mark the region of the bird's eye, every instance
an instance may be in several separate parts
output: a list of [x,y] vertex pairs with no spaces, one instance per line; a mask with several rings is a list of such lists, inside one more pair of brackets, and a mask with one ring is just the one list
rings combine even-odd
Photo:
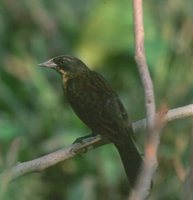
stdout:
[[56,63],[57,65],[61,65],[61,66],[65,64],[65,60],[64,60],[60,58],[56,58],[53,60],[55,64]]

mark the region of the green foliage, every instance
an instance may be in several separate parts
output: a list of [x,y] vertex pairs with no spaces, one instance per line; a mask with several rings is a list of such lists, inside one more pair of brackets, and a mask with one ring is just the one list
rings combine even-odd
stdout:
[[[18,1],[11,0],[7,1],[0,1],[0,170],[8,165],[9,155],[13,150],[13,141],[18,138],[21,140],[17,157],[19,161],[29,160],[70,144],[79,136],[90,132],[71,110],[63,94],[59,76],[53,71],[38,68],[37,64],[52,57],[62,54],[72,54],[81,58],[92,68],[103,74],[119,94],[129,112],[132,121],[145,117],[144,96],[134,59],[133,25],[132,18],[132,2],[115,0],[91,1],[85,0],[81,1],[22,0]],[[191,103],[193,96],[192,88],[193,82],[192,74],[193,36],[192,38],[193,26],[192,1],[169,0],[165,1],[158,0],[154,1],[144,2],[145,40],[146,52],[151,73],[153,79],[158,107],[164,103],[170,108],[182,106]],[[125,199],[127,195],[127,181],[117,153],[110,144],[86,154],[82,157],[74,158],[36,175],[32,174],[21,178],[10,185],[3,184],[0,188],[0,198],[7,200],[34,199],[38,200],[51,199],[83,200]],[[192,130],[192,123],[189,119],[171,122],[164,130],[159,153],[159,166],[151,199],[170,200],[179,198],[182,185],[178,172],[179,166],[175,163],[180,163],[186,169],[188,164],[189,150],[189,137]],[[143,138],[139,141],[143,144]]]

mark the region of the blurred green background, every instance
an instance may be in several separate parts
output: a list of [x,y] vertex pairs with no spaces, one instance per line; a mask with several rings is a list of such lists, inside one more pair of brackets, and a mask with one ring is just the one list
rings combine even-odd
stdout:
[[[134,58],[133,26],[132,17],[132,2],[124,0],[120,1],[114,0],[81,0],[32,0],[0,0],[0,170],[12,165],[17,161],[24,161],[33,159],[63,147],[67,147],[79,136],[89,134],[89,130],[73,113],[64,96],[62,90],[60,76],[52,70],[38,68],[37,64],[57,55],[66,54],[71,54],[80,58],[93,69],[101,73],[112,85],[119,95],[129,113],[131,120],[135,121],[145,116],[144,101],[144,95]],[[144,2],[145,42],[148,63],[154,84],[156,99],[158,107],[164,104],[171,108],[178,107],[192,103],[193,93],[193,57],[193,23],[192,0],[180,1],[181,0],[152,0]],[[7,200],[91,200],[119,200],[127,198],[127,181],[117,153],[112,145],[106,145],[75,158],[71,159],[38,174],[30,174],[20,178],[10,184],[0,187],[0,198]],[[187,119],[170,122],[164,129],[159,152],[159,167],[156,174],[151,199],[168,200],[174,200],[178,198],[182,190],[184,175],[188,166],[190,137],[192,130],[192,119]],[[143,150],[143,133],[138,133],[136,137]]]

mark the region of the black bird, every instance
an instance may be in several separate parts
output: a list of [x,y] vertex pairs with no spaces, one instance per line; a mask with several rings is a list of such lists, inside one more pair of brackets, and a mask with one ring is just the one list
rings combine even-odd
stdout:
[[90,70],[82,61],[75,57],[67,55],[63,55],[54,58],[43,63],[38,65],[45,67],[53,68],[62,75],[63,87],[66,94],[68,100],[71,106],[74,111],[78,116],[92,131],[92,135],[100,134],[104,138],[113,143],[117,149],[119,153],[124,167],[129,181],[132,187],[135,185],[143,160],[135,144],[132,127],[128,120],[128,116],[126,111],[118,96],[107,81],[99,74],[94,71]]

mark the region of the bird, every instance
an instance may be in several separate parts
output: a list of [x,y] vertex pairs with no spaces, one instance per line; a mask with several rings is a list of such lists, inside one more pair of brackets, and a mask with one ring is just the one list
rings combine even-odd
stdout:
[[133,131],[131,122],[129,120],[128,115],[116,92],[115,92],[111,86],[103,76],[96,72],[88,68],[86,64],[82,61],[76,57],[69,55],[60,55],[38,65],[44,67],[51,68],[55,70],[60,74],[62,78],[63,88],[67,98],[67,100],[76,114],[80,119],[84,123],[90,128],[92,132],[91,136],[99,134],[106,140],[114,144],[119,154],[129,182],[131,187],[134,188],[136,184],[139,173],[140,175],[141,167],[143,162],[143,158],[136,144]]

